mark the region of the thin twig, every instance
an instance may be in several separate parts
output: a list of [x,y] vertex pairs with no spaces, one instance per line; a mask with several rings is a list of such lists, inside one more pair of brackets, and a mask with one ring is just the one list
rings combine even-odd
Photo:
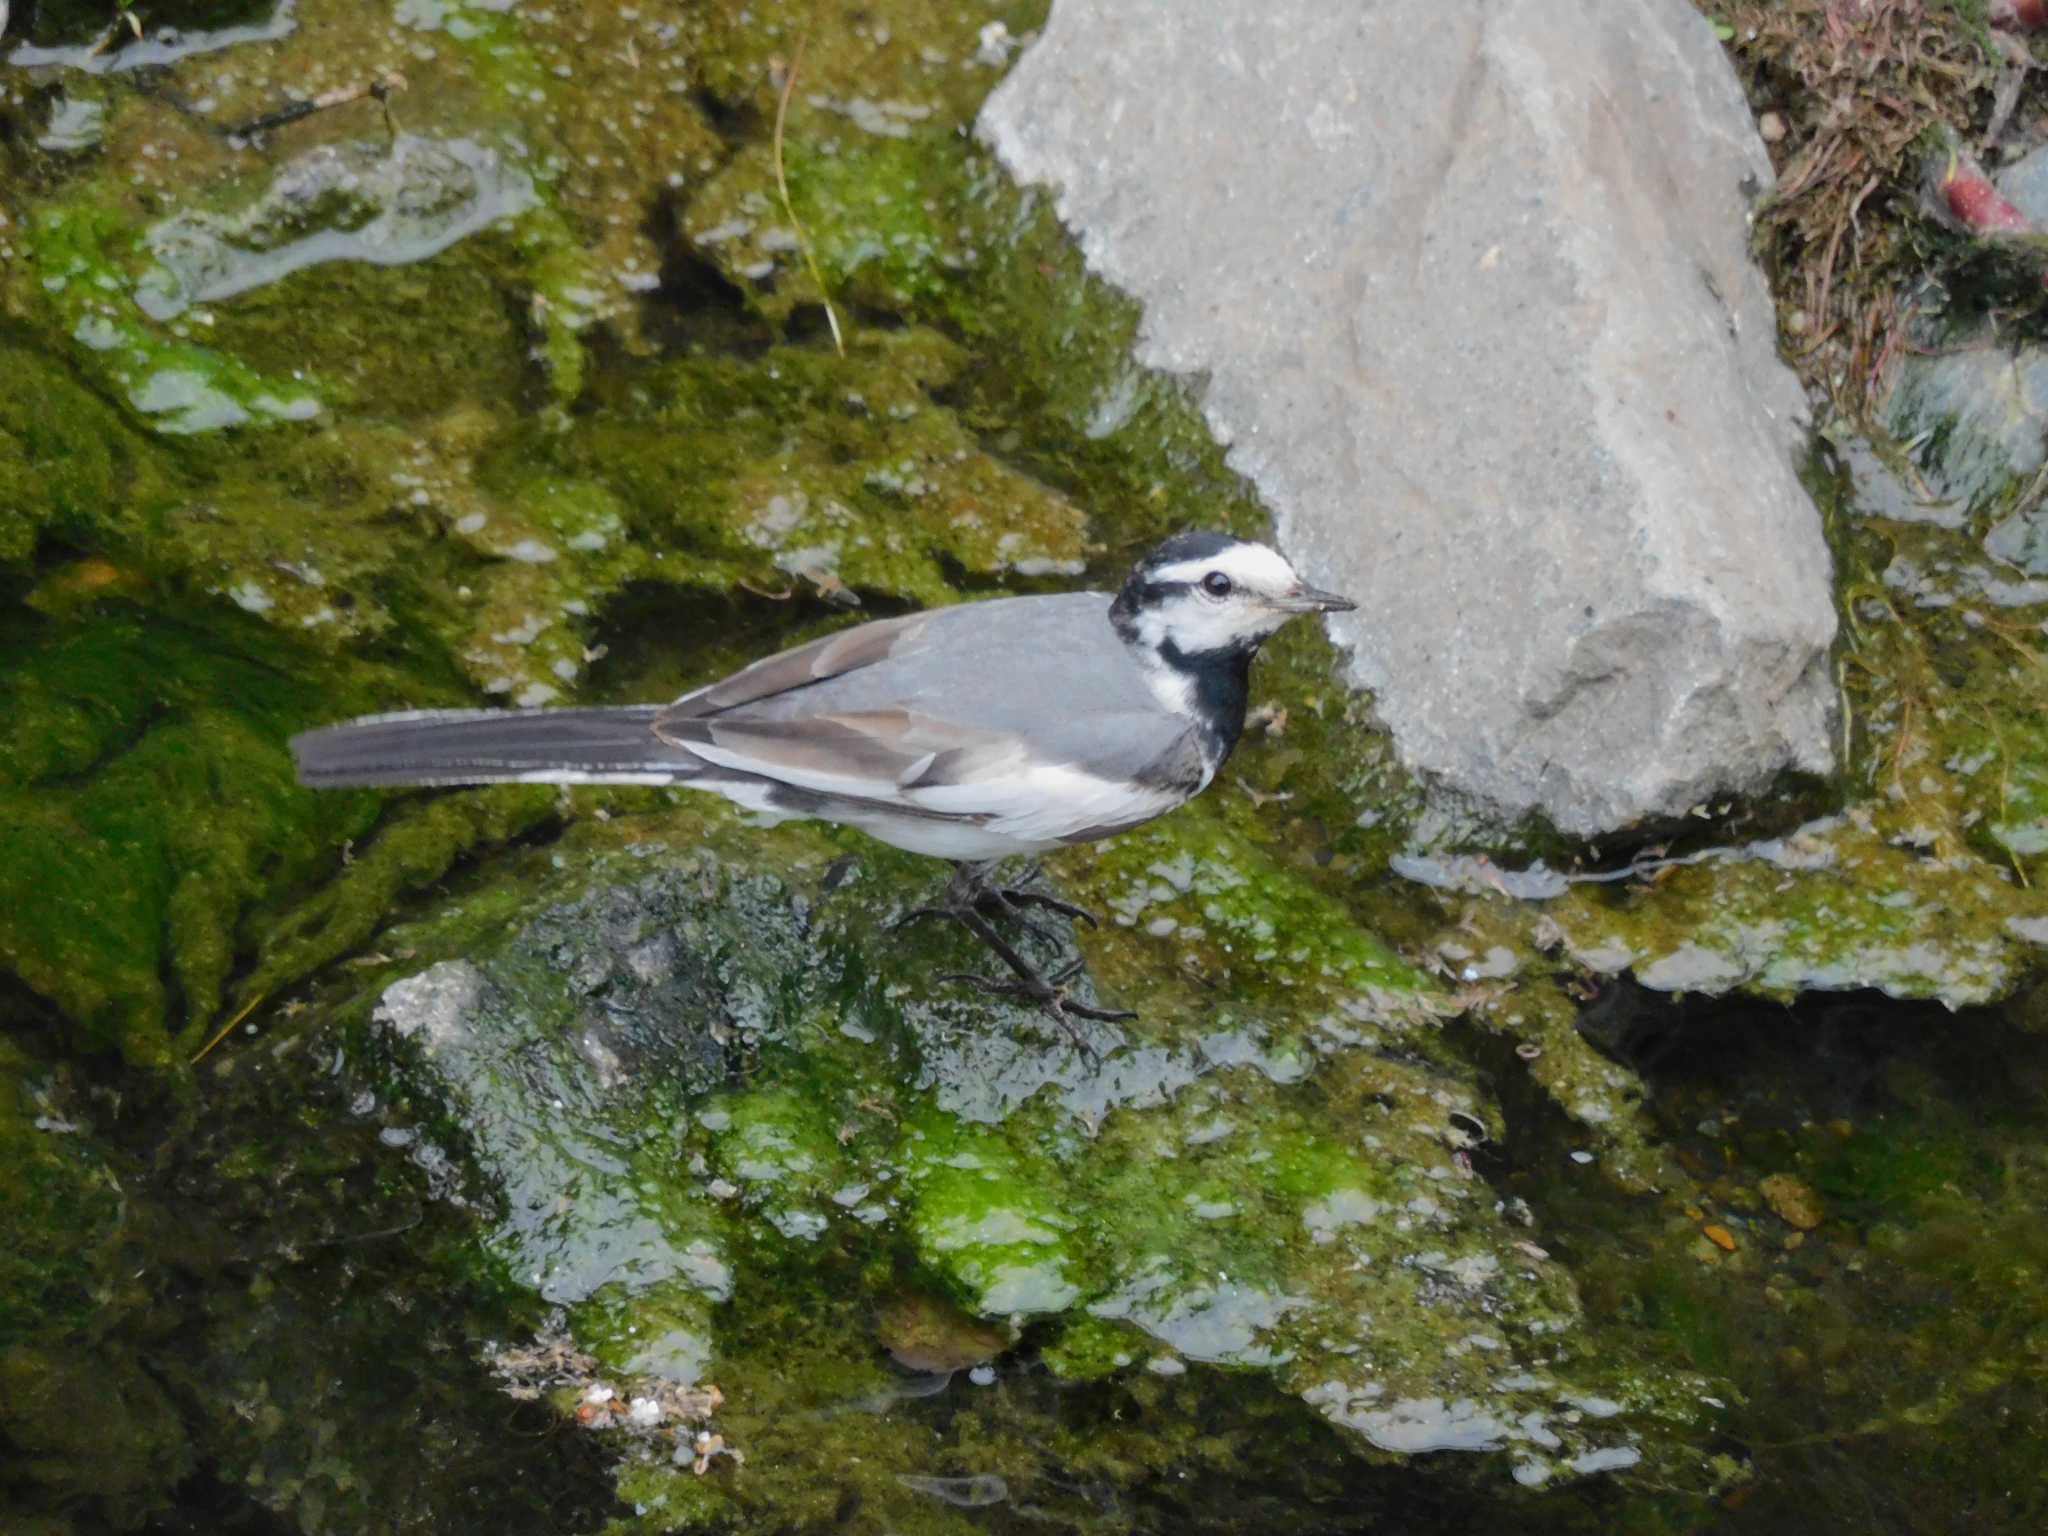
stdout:
[[211,1052],[264,1001],[263,994],[258,994],[214,1033],[206,1042],[189,1060],[189,1064],[195,1066]]
[[385,107],[388,122],[391,96],[407,90],[407,80],[397,72],[388,72],[373,81],[333,89],[304,101],[296,102],[243,123],[221,130],[232,139],[245,139],[291,124],[316,113],[366,98],[373,98]]
[[844,357],[845,346],[838,318],[808,235],[794,210],[785,173],[784,152],[785,126],[789,105],[815,15],[815,10],[798,38],[782,84],[774,124],[772,143],[773,168],[783,210],[791,225],[811,278],[819,291],[837,353]]

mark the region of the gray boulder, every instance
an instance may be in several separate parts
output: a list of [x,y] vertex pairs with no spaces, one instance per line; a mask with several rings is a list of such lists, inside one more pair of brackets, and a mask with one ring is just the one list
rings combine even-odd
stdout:
[[1508,0],[1496,3],[1187,0],[1172,6],[1057,0],[1045,32],[985,106],[979,130],[1020,180],[1051,185],[1092,266],[1145,305],[1139,357],[1150,366],[1204,378],[1207,420],[1275,513],[1282,541],[1315,581],[1359,597],[1362,608],[1332,625],[1408,762],[1459,801],[1499,815],[1540,810],[1566,831],[1592,835],[1831,761],[1830,567],[1818,516],[1794,475],[1805,402],[1775,350],[1771,304],[1746,251],[1747,205],[1772,175],[1743,100],[1706,22],[1683,0]]

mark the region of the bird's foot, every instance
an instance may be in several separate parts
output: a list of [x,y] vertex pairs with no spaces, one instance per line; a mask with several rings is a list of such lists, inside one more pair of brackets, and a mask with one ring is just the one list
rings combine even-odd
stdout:
[[970,986],[985,995],[1025,998],[1035,1002],[1059,1030],[1067,1043],[1091,1059],[1099,1055],[1096,1045],[1080,1031],[1076,1021],[1120,1022],[1137,1018],[1135,1012],[1099,1007],[1075,1000],[1067,994],[1066,986],[1082,971],[1083,961],[1076,959],[1048,977],[1031,969],[1006,978],[967,973],[949,973],[940,979]]
[[1024,870],[1023,879],[1016,885],[998,886],[987,881],[988,866],[965,866],[955,882],[966,886],[985,915],[994,916],[998,913],[1021,919],[1022,909],[1029,907],[1055,912],[1073,922],[1085,922],[1092,928],[1101,926],[1095,914],[1044,889],[1041,883],[1045,878],[1042,866],[1034,862]]
[[1092,928],[1099,927],[1099,920],[1091,911],[1047,892],[1025,887],[990,887],[986,892],[980,910],[991,916],[990,907],[996,907],[1006,916],[1032,927],[1023,914],[1024,908],[1036,908],[1057,913],[1072,922],[1085,923]]
[[1048,946],[1057,948],[1060,938],[1051,929],[1025,915],[1018,905],[1008,899],[1008,893],[990,888],[964,906],[949,902],[912,909],[890,926],[897,930],[925,920],[940,919],[958,922],[968,926],[968,917],[977,916],[985,920],[1013,924]]
[[1112,1022],[1136,1018],[1135,1013],[1081,1003],[1067,996],[1067,985],[1082,971],[1083,961],[1077,957],[1048,978],[997,931],[998,922],[1017,924],[1048,947],[1058,947],[1058,938],[1024,914],[1026,908],[1043,908],[1092,925],[1096,919],[1083,908],[1028,885],[1012,888],[995,886],[987,880],[986,866],[962,865],[938,905],[913,910],[899,921],[898,927],[930,917],[944,917],[962,924],[1013,973],[1007,978],[960,974],[944,978],[973,986],[985,994],[1027,998],[1039,1005],[1061,1028],[1073,1044],[1090,1050],[1073,1026],[1076,1018]]
[[936,904],[911,909],[892,926],[901,928],[935,917],[965,923],[968,912],[990,921],[1014,924],[1049,946],[1057,946],[1059,936],[1027,915],[1027,909],[1050,911],[1077,923],[1099,928],[1098,917],[1085,908],[1033,885],[1043,874],[1036,864],[1026,871],[1024,884],[1003,887],[988,881],[988,866],[962,865]]

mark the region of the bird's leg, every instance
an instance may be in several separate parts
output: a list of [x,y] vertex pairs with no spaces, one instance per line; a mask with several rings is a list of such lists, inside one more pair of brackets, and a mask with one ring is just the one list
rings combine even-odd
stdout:
[[1015,886],[991,887],[992,894],[1015,916],[1021,908],[1029,906],[1052,911],[1068,918],[1070,922],[1086,922],[1091,928],[1100,926],[1097,917],[1087,909],[1036,887],[1036,883],[1044,877],[1041,864],[1033,863],[1025,872],[1022,880]]
[[1046,944],[1057,944],[1057,936],[1024,916],[988,878],[994,863],[961,862],[956,864],[954,874],[936,904],[913,909],[902,917],[895,926],[902,927],[930,918],[942,918],[965,923],[965,914],[975,913],[994,921],[1013,920]]
[[1072,1016],[1103,1021],[1119,1021],[1137,1018],[1135,1012],[1099,1008],[1067,998],[1063,985],[1079,973],[1083,962],[1077,959],[1048,979],[1002,938],[979,912],[969,907],[955,914],[958,920],[1014,972],[1011,980],[967,974],[951,974],[944,979],[964,982],[989,995],[1025,996],[1036,1002],[1064,1028]]
[[1082,968],[1079,959],[1047,978],[996,930],[996,922],[1013,922],[1049,945],[1057,945],[1057,938],[1023,914],[1022,906],[1042,906],[1094,922],[1084,910],[1042,892],[1004,889],[989,879],[995,864],[962,862],[936,905],[911,911],[898,926],[933,916],[957,921],[1003,961],[1013,975],[1012,980],[962,974],[946,978],[965,982],[988,994],[1029,997],[1064,1025],[1074,1016],[1110,1021],[1137,1017],[1128,1011],[1102,1009],[1069,1000],[1063,988]]
[[[994,862],[963,862],[956,865],[955,873],[935,905],[913,909],[900,920],[897,927],[934,917],[964,922],[964,913],[975,913],[992,922],[1014,922],[1047,945],[1058,945],[1058,936],[1026,916],[1021,908],[1029,902],[1013,898],[1030,897],[1036,893],[1009,891],[995,885],[990,878]],[[1052,898],[1044,898],[1034,904],[1068,907]]]

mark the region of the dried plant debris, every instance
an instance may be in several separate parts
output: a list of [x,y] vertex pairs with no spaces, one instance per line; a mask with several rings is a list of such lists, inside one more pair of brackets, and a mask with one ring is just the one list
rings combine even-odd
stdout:
[[[2000,114],[2010,119],[2028,44],[1987,27],[1975,7],[1910,0],[1792,0],[1716,7],[1714,13],[1756,106],[1765,116],[1778,185],[1757,211],[1759,246],[1776,271],[1786,343],[1806,379],[1855,406],[1877,395],[1904,345],[1909,296],[1930,269],[1967,262],[1971,252],[1934,221],[1924,187],[1931,159],[1971,206],[1970,177],[1950,171],[1957,146],[1980,145]],[[1964,234],[1980,232],[1963,216]]]
[[577,1424],[588,1430],[616,1430],[634,1439],[674,1441],[673,1462],[702,1476],[719,1456],[743,1462],[745,1456],[706,1424],[726,1399],[716,1384],[684,1384],[657,1378],[628,1377],[606,1370],[563,1332],[543,1332],[529,1344],[500,1349],[490,1357],[490,1364],[508,1396],[520,1401],[557,1398]]

